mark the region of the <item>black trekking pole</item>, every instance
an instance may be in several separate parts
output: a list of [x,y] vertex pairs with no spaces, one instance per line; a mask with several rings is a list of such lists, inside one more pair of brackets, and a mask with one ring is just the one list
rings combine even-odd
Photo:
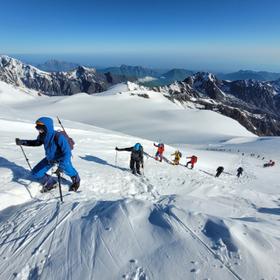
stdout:
[[22,146],[23,145],[19,145],[21,149],[27,163],[31,171],[32,169],[32,168],[29,162],[29,160],[26,155]]
[[58,124],[59,123],[63,131],[66,133],[65,129],[61,121],[57,115]]
[[58,179],[59,188],[60,198],[61,202],[63,202],[62,192],[61,185],[61,174],[59,170],[56,172]]

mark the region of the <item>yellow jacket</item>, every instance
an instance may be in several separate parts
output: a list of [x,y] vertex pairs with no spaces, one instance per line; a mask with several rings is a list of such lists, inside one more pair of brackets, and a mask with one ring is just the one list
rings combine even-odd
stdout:
[[179,150],[175,151],[172,155],[171,153],[171,156],[176,156],[174,157],[180,159],[181,158],[181,154]]

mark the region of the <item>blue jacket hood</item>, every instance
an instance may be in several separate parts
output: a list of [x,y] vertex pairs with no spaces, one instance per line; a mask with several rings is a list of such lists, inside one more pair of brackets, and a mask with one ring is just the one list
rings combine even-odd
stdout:
[[37,118],[36,123],[41,122],[45,125],[46,129],[44,140],[44,144],[47,145],[48,145],[50,141],[54,136],[55,131],[54,130],[53,120],[50,118],[46,117],[42,117],[38,119]]
[[36,120],[36,124],[38,122],[42,122],[46,127],[49,133],[50,132],[54,132],[54,128],[53,121],[51,118],[47,117],[40,117],[40,118]]
[[[59,160],[66,161],[70,159],[71,157],[71,150],[68,142],[64,135],[54,130],[54,126],[53,121],[51,118],[45,117],[41,117],[35,122],[40,122],[44,124],[46,128],[42,141],[43,141],[45,151],[47,159],[50,160]],[[56,142],[55,137],[56,133],[59,133],[59,134]]]

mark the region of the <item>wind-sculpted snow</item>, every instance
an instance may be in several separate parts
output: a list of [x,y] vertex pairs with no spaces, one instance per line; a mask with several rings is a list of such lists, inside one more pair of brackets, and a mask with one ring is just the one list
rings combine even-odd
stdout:
[[215,245],[214,249],[218,249],[220,246],[224,246],[226,250],[230,253],[233,252],[237,252],[237,247],[232,240],[232,238],[229,230],[223,221],[223,220],[217,221],[219,220],[214,219],[214,220],[209,219],[206,223],[204,228],[203,231],[206,236],[212,240]]
[[[152,157],[145,156],[145,166],[144,175],[140,177],[132,175],[128,169],[129,153],[115,153],[114,146],[128,146],[140,141],[148,155],[153,155],[155,151],[152,142],[83,124],[66,121],[66,130],[76,140],[73,162],[79,171],[82,179],[81,187],[77,193],[68,193],[69,180],[65,177],[62,184],[64,203],[60,202],[58,189],[42,195],[39,191],[40,186],[30,178],[28,168],[19,148],[14,145],[14,138],[19,136],[30,139],[36,136],[33,124],[28,122],[1,120],[0,139],[1,208],[0,217],[0,279],[191,279],[276,279],[280,274],[278,252],[280,248],[279,233],[279,186],[278,182],[279,166],[264,169],[261,164],[272,157],[279,163],[280,155],[274,153],[279,144],[279,138],[234,138],[228,141],[198,148],[178,146],[184,154],[182,165],[186,162],[185,155],[197,154],[199,159],[194,170],[155,161]],[[43,157],[42,148],[26,148],[25,150],[32,166]],[[226,171],[218,178],[214,178],[217,165],[223,165]],[[241,164],[244,169],[244,175],[238,179],[235,175],[236,170]],[[169,159],[174,149],[166,144],[165,156]]]

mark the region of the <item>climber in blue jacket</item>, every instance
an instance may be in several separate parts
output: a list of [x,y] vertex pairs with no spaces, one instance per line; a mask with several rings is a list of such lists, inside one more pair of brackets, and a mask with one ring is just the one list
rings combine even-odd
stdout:
[[41,183],[43,187],[43,192],[48,191],[57,186],[57,181],[51,176],[47,174],[47,171],[52,168],[56,164],[58,164],[58,170],[55,172],[62,172],[71,177],[72,181],[72,185],[70,186],[69,191],[77,191],[80,185],[80,178],[78,173],[72,165],[71,160],[71,148],[69,143],[66,137],[63,133],[54,130],[53,121],[51,118],[45,117],[40,117],[36,122],[36,129],[38,130],[39,134],[36,140],[22,140],[18,138],[15,139],[17,145],[32,146],[37,146],[44,145],[45,153],[46,157],[39,162],[32,170],[33,177]]

